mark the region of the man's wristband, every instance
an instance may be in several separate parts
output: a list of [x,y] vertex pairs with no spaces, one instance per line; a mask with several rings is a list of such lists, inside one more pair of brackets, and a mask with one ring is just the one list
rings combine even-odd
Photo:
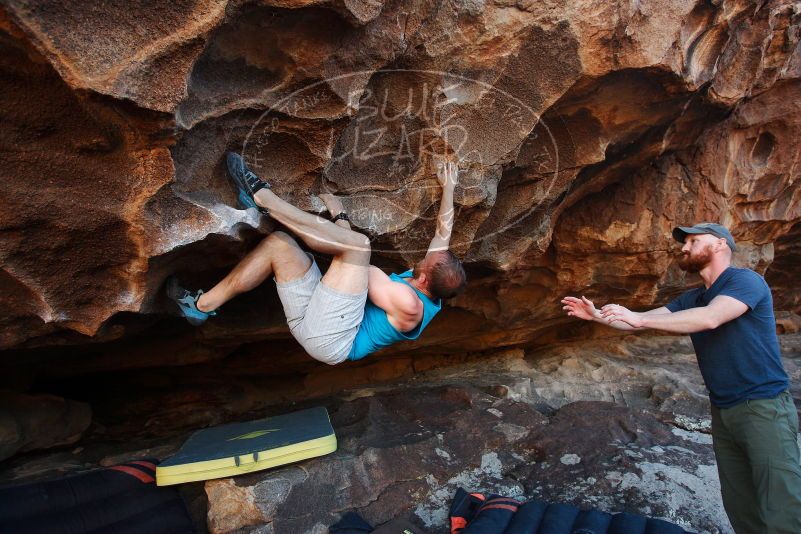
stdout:
[[336,215],[336,216],[332,217],[331,221],[335,223],[340,220],[344,220],[348,222],[350,222],[350,220],[347,214],[343,211]]

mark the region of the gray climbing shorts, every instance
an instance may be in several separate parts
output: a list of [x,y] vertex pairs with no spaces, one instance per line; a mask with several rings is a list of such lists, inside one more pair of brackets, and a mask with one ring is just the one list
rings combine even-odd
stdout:
[[282,304],[291,333],[310,356],[331,366],[347,360],[355,338],[363,319],[367,294],[366,290],[359,294],[345,294],[330,288],[321,281],[322,275],[313,257],[309,255],[312,262],[310,267],[303,277],[283,284],[276,282],[277,291]]

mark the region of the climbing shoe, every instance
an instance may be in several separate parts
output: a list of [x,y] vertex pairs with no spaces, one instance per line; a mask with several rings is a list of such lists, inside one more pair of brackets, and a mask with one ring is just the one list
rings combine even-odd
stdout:
[[268,216],[269,212],[266,208],[258,206],[254,199],[254,195],[261,189],[266,188],[270,188],[270,184],[262,180],[248,168],[242,156],[234,152],[226,152],[226,161],[228,172],[236,189],[239,209],[255,208],[263,214]]
[[216,316],[216,311],[203,312],[197,308],[197,302],[204,291],[199,290],[193,294],[189,291],[181,287],[176,277],[173,276],[168,279],[166,288],[167,296],[177,304],[180,314],[187,319],[188,322],[194,326],[202,325],[210,316]]

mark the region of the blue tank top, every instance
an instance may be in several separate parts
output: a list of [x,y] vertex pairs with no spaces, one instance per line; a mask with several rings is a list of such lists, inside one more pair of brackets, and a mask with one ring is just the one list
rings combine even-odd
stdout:
[[368,299],[365,306],[364,317],[356,336],[348,358],[350,360],[358,360],[380,349],[400,341],[417,339],[429,323],[441,309],[441,299],[433,300],[406,282],[405,278],[412,278],[412,270],[399,274],[392,273],[389,278],[396,282],[404,283],[413,288],[424,305],[423,316],[419,324],[409,332],[400,332],[389,322],[386,312]]

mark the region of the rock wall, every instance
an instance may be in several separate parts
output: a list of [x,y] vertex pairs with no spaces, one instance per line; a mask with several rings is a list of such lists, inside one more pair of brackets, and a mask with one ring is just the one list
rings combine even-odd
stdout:
[[[420,363],[426,356],[531,344],[546,345],[592,333],[561,316],[559,297],[575,292],[636,307],[655,306],[695,281],[676,269],[671,227],[711,219],[730,226],[738,242],[737,262],[763,272],[773,287],[778,310],[800,311],[799,281],[801,90],[801,5],[788,0],[572,1],[214,0],[80,2],[76,0],[1,0],[0,7],[0,304],[1,387],[24,390],[42,380],[141,367],[184,365],[236,355],[265,374],[316,369],[291,341],[270,284],[225,306],[218,319],[194,330],[172,317],[162,294],[163,279],[176,272],[190,285],[208,287],[274,225],[251,211],[237,210],[221,161],[225,150],[239,150],[279,195],[309,211],[320,208],[311,195],[327,188],[342,195],[356,225],[373,239],[373,262],[392,269],[420,258],[433,231],[439,193],[431,164],[434,154],[451,154],[461,162],[454,247],[466,260],[471,284],[419,342],[391,349]],[[370,376],[392,376],[396,358]]]

